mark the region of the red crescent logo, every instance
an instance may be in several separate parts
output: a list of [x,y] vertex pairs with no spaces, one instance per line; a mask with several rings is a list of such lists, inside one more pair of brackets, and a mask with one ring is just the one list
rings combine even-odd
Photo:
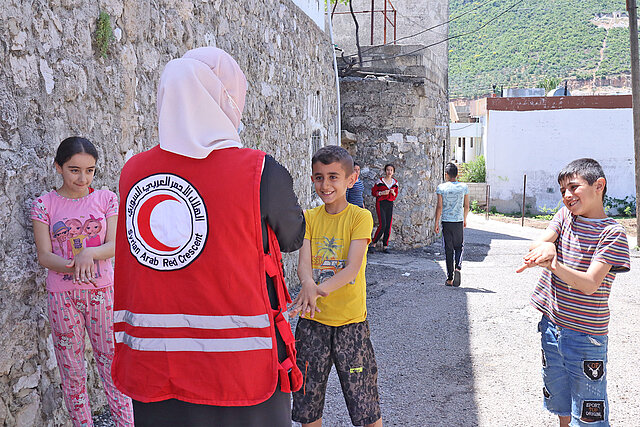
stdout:
[[150,247],[159,251],[170,252],[179,248],[180,247],[169,247],[158,240],[154,235],[151,229],[150,222],[150,216],[155,207],[160,203],[169,200],[179,201],[174,197],[167,194],[162,194],[160,195],[152,196],[144,203],[142,205],[139,210],[137,220],[138,230],[141,237]]

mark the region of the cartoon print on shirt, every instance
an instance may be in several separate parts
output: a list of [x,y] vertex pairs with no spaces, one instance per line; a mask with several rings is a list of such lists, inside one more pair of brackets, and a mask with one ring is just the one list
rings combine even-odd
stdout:
[[67,241],[69,233],[69,229],[63,221],[58,221],[53,225],[52,230],[53,237],[58,245],[60,250],[61,256],[68,260],[66,248],[67,246]]
[[83,233],[88,237],[86,237],[85,246],[88,247],[96,247],[101,245],[99,233],[102,229],[102,224],[99,222],[103,220],[102,218],[96,218],[92,215],[90,215],[90,218],[86,220],[82,228]]
[[[84,243],[86,247],[99,247],[101,244],[101,240],[99,234],[102,229],[102,225],[100,222],[104,218],[96,218],[92,215],[90,215],[90,218],[86,220],[82,228],[83,232],[86,236]],[[97,278],[101,277],[98,260],[94,260],[96,273],[95,277]]]
[[[318,248],[315,252],[318,255],[312,256],[313,276],[315,283],[319,284],[334,276],[337,272],[344,268],[346,264],[346,259],[338,259],[338,255],[343,246],[340,239],[324,236],[321,238],[314,238],[312,244]],[[348,284],[355,284],[355,280]]]
[[70,259],[74,258],[78,254],[84,249],[84,240],[85,240],[87,236],[83,234],[74,237],[70,239],[72,252],[72,256]]
[[68,249],[69,259],[71,259],[81,251],[84,246],[82,241],[87,237],[82,234],[82,228],[83,222],[76,218],[72,218],[65,221],[66,226],[69,228],[69,238],[67,242]]

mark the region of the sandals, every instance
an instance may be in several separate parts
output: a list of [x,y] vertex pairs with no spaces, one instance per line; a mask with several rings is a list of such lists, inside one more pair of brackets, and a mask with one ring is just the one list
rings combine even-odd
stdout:
[[456,269],[454,272],[453,286],[455,287],[459,287],[461,283],[461,274],[460,270]]

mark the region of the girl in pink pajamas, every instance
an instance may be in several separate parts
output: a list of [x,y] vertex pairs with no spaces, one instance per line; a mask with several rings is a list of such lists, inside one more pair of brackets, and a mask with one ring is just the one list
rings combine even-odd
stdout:
[[[116,195],[108,190],[94,190],[90,186],[93,179],[98,154],[92,143],[83,138],[72,137],[64,140],[58,148],[54,164],[63,181],[62,186],[37,198],[33,205],[31,214],[39,263],[49,270],[46,282],[48,294],[48,311],[57,362],[60,372],[65,403],[74,426],[93,426],[86,384],[86,373],[84,355],[85,331],[89,335],[97,365],[116,426],[134,426],[131,400],[114,386],[111,376],[111,364],[114,352],[113,333],[113,268],[110,260],[114,255],[114,249],[118,203]],[[77,233],[68,232],[73,224],[97,225],[90,228],[92,240],[86,245]],[[100,224],[99,218],[105,222]]]

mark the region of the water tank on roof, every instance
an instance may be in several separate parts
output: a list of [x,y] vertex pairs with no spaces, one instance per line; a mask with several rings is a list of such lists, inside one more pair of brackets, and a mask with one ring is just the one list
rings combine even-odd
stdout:
[[503,97],[532,97],[545,96],[544,88],[507,88],[509,89],[504,89],[503,93]]
[[565,94],[565,87],[556,87],[558,88],[552,90],[547,93],[547,96],[571,96],[570,90],[566,89],[566,95]]

